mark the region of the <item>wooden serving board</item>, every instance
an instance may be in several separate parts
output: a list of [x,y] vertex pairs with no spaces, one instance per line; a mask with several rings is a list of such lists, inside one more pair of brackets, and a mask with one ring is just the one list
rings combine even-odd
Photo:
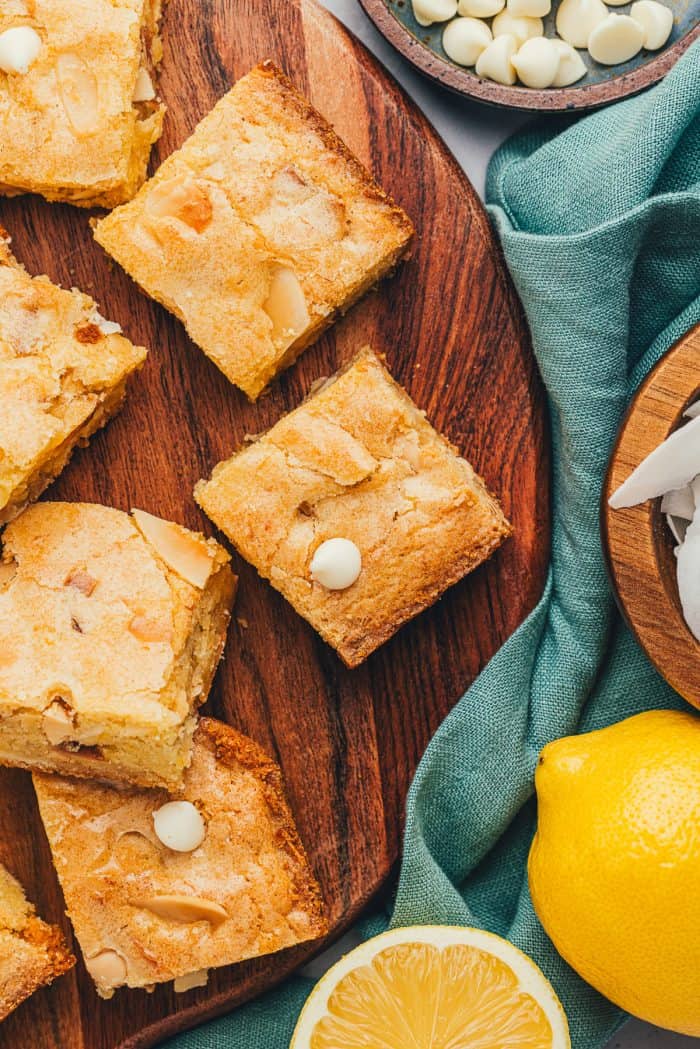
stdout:
[[640,463],[683,422],[683,412],[700,395],[700,328],[698,324],[669,350],[640,386],[631,404],[616,441],[603,489],[602,530],[610,574],[620,608],[642,648],[671,686],[691,704],[700,709],[700,645],[685,623],[678,593],[673,538],[660,509],[661,499],[650,500],[636,506],[615,510],[608,505],[609,497]]
[[[252,406],[188,340],[179,322],[145,297],[91,240],[87,212],[26,197],[0,203],[0,222],[12,233],[16,254],[31,270],[90,291],[130,338],[152,349],[123,412],[79,454],[48,494],[53,498],[97,501],[125,509],[136,506],[211,533],[212,527],[190,497],[194,483],[242,442],[245,434],[262,431],[300,401],[316,377],[330,374],[365,342],[386,353],[392,371],[434,423],[467,454],[502,501],[516,532],[490,562],[453,589],[354,672],[347,670],[311,629],[247,564],[234,557],[241,586],[226,652],[207,709],[257,739],[282,766],[292,807],[328,903],[334,937],[350,924],[388,879],[399,853],[404,801],[411,776],[431,735],[474,677],[534,605],[543,583],[549,543],[547,442],[542,396],[523,319],[486,216],[471,186],[428,123],[360,44],[312,0],[170,0],[165,12],[162,93],[168,107],[164,136],[154,154],[156,164],[176,148],[232,82],[269,56],[285,70],[411,215],[420,234],[413,258],[354,309]],[[82,965],[25,1004],[0,1027],[0,1049],[137,1049],[221,1013],[274,984],[320,949],[318,943],[213,973],[207,988],[176,996],[168,986],[154,992],[120,991],[108,1004],[99,1001]],[[23,882],[42,914],[70,932],[27,773],[0,769],[0,857]]]

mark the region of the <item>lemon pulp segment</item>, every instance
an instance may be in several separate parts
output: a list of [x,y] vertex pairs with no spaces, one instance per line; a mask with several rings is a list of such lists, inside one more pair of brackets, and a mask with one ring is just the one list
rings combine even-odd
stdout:
[[338,983],[328,999],[326,1014],[313,1026],[309,1049],[482,1049],[550,1049],[553,1043],[552,1025],[536,1000],[520,988],[518,979],[508,964],[483,950],[462,943],[440,949],[430,944],[417,942],[397,945],[381,950],[370,962],[347,973]]

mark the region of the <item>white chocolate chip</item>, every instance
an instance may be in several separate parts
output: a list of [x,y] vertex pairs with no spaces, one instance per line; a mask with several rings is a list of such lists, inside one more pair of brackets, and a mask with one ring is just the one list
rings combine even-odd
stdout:
[[478,18],[458,17],[448,24],[445,28],[442,41],[444,50],[450,59],[461,66],[473,66],[482,52],[492,40],[491,32],[486,24]]
[[86,958],[85,963],[87,970],[100,989],[110,991],[126,982],[127,970],[125,959],[113,949],[106,949],[91,958]]
[[516,39],[513,35],[505,34],[493,40],[481,54],[476,64],[476,75],[509,86],[515,85],[516,80],[516,72],[511,60],[517,49]]
[[203,969],[176,977],[173,981],[173,989],[175,993],[182,993],[194,988],[206,986],[208,979],[208,969]]
[[665,44],[671,33],[673,26],[673,13],[669,8],[655,0],[637,0],[631,5],[630,16],[641,25],[644,31],[644,40],[643,47],[648,50],[657,50]]
[[515,17],[542,17],[548,14],[551,9],[551,0],[507,0],[507,10]]
[[552,87],[564,87],[574,83],[581,79],[587,72],[586,66],[578,51],[574,49],[571,45],[560,39],[553,39],[552,42],[559,55],[559,65],[554,79],[552,83]]
[[640,51],[643,45],[645,32],[642,26],[628,15],[609,14],[591,33],[588,43],[589,53],[594,60],[604,65],[616,65],[628,61]]
[[543,35],[544,29],[542,19],[538,17],[514,16],[508,10],[504,10],[493,19],[491,30],[494,38],[505,35],[513,35],[519,47],[528,39]]
[[153,817],[155,832],[162,844],[176,852],[191,852],[201,845],[205,836],[205,824],[202,816],[198,810],[191,802],[184,800],[168,802],[153,813]]
[[361,569],[361,553],[353,541],[343,538],[333,538],[321,543],[314,553],[310,566],[310,572],[312,579],[330,590],[342,590],[351,586],[358,579]]
[[552,41],[541,36],[527,40],[512,57],[512,62],[520,81],[528,87],[542,89],[549,87],[553,84],[559,65],[560,56]]
[[436,22],[440,22],[447,21],[455,16],[457,12],[458,0],[413,0],[412,4],[414,16],[419,25],[426,27]]
[[138,72],[133,94],[132,99],[134,103],[153,100],[156,94],[152,80],[147,69],[141,67]]
[[9,74],[26,74],[38,55],[42,45],[42,40],[38,33],[30,26],[18,26],[8,29],[0,34],[0,69]]
[[575,48],[587,48],[589,36],[594,28],[607,18],[608,10],[602,0],[561,0],[556,17],[556,28],[560,37]]
[[502,11],[505,6],[505,0],[458,0],[458,14],[465,17],[486,18],[492,17]]

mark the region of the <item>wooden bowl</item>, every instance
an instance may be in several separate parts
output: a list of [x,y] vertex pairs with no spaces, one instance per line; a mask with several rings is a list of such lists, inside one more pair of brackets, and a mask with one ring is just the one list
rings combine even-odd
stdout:
[[[520,86],[508,87],[478,77],[473,70],[458,66],[448,58],[442,46],[442,33],[445,23],[435,23],[428,27],[421,27],[414,18],[411,0],[359,0],[364,11],[387,40],[422,73],[458,93],[490,104],[529,111],[568,111],[592,109],[640,92],[663,78],[679,58],[700,35],[696,0],[662,0],[674,13],[674,26],[668,42],[660,52],[642,51],[627,63],[610,67],[595,63],[585,51],[579,51],[588,67],[588,74],[575,85],[567,88],[539,90]],[[554,11],[544,19],[546,36],[555,36]],[[613,13],[628,13],[629,5],[611,8]]]
[[700,709],[700,644],[690,632],[683,617],[677,587],[673,539],[660,510],[660,499],[650,500],[638,506],[615,510],[608,506],[609,497],[639,463],[680,424],[683,412],[700,394],[700,328],[699,324],[669,350],[638,390],[620,430],[603,487],[601,521],[603,541],[612,582],[620,608],[641,646],[668,683],[692,705]]

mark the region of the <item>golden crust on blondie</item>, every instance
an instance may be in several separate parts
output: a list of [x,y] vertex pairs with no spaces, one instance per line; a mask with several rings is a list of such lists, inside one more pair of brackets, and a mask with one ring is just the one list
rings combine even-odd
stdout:
[[[409,619],[434,602],[443,591],[488,557],[511,531],[497,502],[466,460],[437,432],[369,349],[365,349],[343,371],[251,445],[216,467],[210,481],[200,481],[194,493],[198,503],[259,573],[270,581],[337,651],[349,667],[358,664]],[[352,541],[360,550],[362,567],[357,581],[345,589],[329,590],[311,577],[310,565],[315,552],[324,541],[339,537]]]
[[46,923],[36,916],[34,907],[27,901],[20,883],[0,864],[0,1021],[37,989],[48,984],[74,966],[75,962],[58,927]]
[[38,53],[25,72],[0,73],[0,192],[9,195],[35,191],[50,200],[61,200],[80,205],[112,207],[131,198],[145,178],[151,146],[160,137],[164,108],[154,95],[153,74],[162,54],[158,31],[162,0],[7,0],[0,8],[0,33],[23,25],[32,28],[41,42]]
[[228,554],[213,540],[138,510],[131,515],[109,507],[77,503],[39,503],[29,508],[5,529],[0,579],[0,763],[120,782],[177,788],[189,761],[197,707],[205,700],[224,645],[236,581],[230,569]]
[[29,501],[33,500],[64,467],[76,445],[87,443],[88,437],[119,409],[124,399],[128,377],[142,366],[147,351],[123,338],[117,325],[104,321],[91,298],[76,290],[66,291],[52,284],[46,277],[31,277],[11,254],[5,232],[0,228],[0,439],[0,526],[14,517]]
[[87,782],[37,774],[34,779],[40,810],[77,939],[100,996],[109,997],[118,986],[143,987],[266,954],[318,937],[328,931],[322,899],[284,796],[280,770],[255,743],[218,721],[202,718],[195,734],[193,759],[177,799],[191,802],[203,817],[204,838],[192,852],[177,852],[165,846],[155,832],[153,813],[172,798],[160,791],[119,790]]
[[413,232],[409,218],[380,188],[325,121],[271,63],[264,63],[242,78],[201,122],[191,137],[165,161],[132,202],[96,223],[95,238],[151,296],[182,320],[192,338],[236,385],[253,398],[342,312],[394,266],[408,248]]

